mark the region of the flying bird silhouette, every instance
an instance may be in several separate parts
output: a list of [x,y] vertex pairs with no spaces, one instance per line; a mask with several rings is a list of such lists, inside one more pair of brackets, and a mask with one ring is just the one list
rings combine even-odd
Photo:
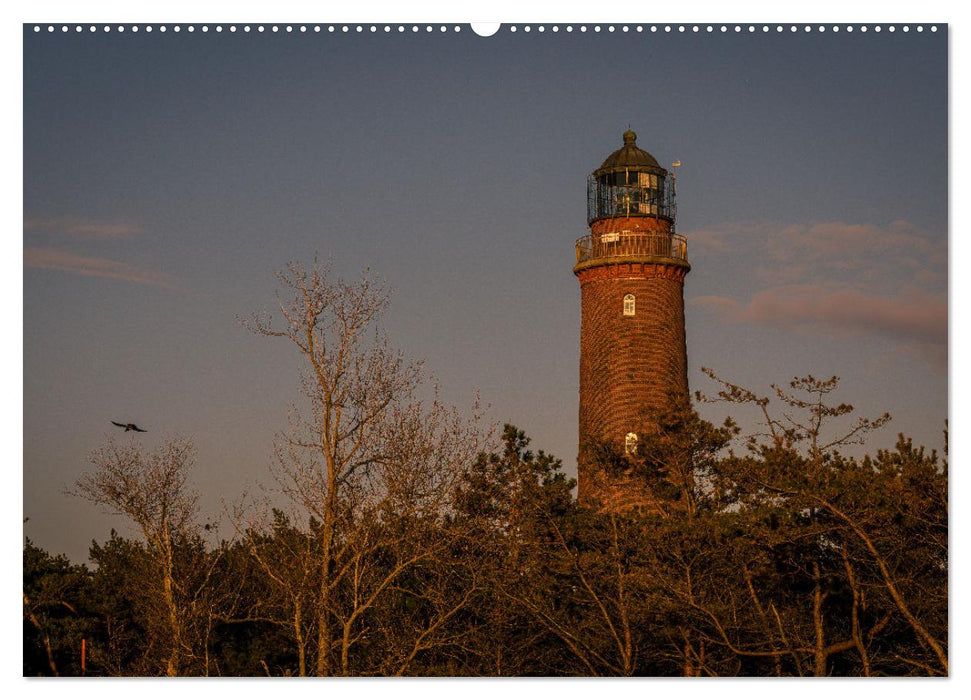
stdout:
[[126,432],[132,431],[141,432],[148,432],[145,430],[140,428],[136,425],[132,423],[127,423],[127,424],[111,421],[113,425],[124,428]]

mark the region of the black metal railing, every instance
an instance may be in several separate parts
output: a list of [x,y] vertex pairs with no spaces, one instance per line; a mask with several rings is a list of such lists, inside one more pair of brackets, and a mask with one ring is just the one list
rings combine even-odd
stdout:
[[598,259],[613,258],[665,258],[688,262],[687,246],[685,237],[678,234],[661,232],[643,232],[617,231],[596,235],[586,235],[576,240],[576,258],[578,264]]

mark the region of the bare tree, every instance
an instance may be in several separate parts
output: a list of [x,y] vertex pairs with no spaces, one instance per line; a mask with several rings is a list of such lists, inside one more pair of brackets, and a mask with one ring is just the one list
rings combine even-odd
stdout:
[[193,463],[194,447],[188,439],[174,438],[153,452],[145,453],[136,441],[123,445],[111,440],[93,453],[90,460],[95,469],[78,479],[73,494],[127,517],[138,529],[144,538],[157,578],[149,583],[158,586],[160,598],[159,613],[168,637],[165,671],[168,676],[179,675],[186,651],[191,648],[187,633],[189,618],[188,609],[199,589],[178,573],[176,558],[176,549],[198,535],[197,510],[197,493],[188,486],[188,477]]
[[274,475],[283,492],[319,524],[315,560],[319,569],[316,607],[316,675],[352,674],[351,650],[365,635],[364,617],[415,567],[443,553],[447,545],[440,539],[415,534],[442,514],[452,477],[472,460],[479,446],[473,423],[466,423],[436,400],[426,407],[414,397],[421,378],[420,363],[407,362],[376,327],[389,302],[388,292],[368,274],[354,283],[328,279],[327,269],[316,262],[309,270],[292,262],[279,277],[283,291],[277,302],[282,320],[278,324],[264,311],[243,324],[259,335],[288,339],[308,362],[302,380],[305,409],[291,408],[288,430],[277,439]]

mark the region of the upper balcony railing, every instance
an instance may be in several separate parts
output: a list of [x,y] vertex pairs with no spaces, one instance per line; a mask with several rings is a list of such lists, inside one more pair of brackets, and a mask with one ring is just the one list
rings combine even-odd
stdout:
[[600,259],[621,258],[663,258],[688,262],[686,239],[678,234],[661,232],[619,231],[595,235],[586,235],[576,240],[576,258],[578,264]]

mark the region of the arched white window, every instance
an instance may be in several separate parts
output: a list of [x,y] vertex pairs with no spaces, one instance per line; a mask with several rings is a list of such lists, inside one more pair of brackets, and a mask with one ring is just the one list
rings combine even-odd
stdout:
[[635,316],[635,296],[632,294],[626,294],[623,299],[623,316]]
[[625,454],[632,454],[636,453],[638,440],[636,433],[631,432],[626,435],[625,442]]

